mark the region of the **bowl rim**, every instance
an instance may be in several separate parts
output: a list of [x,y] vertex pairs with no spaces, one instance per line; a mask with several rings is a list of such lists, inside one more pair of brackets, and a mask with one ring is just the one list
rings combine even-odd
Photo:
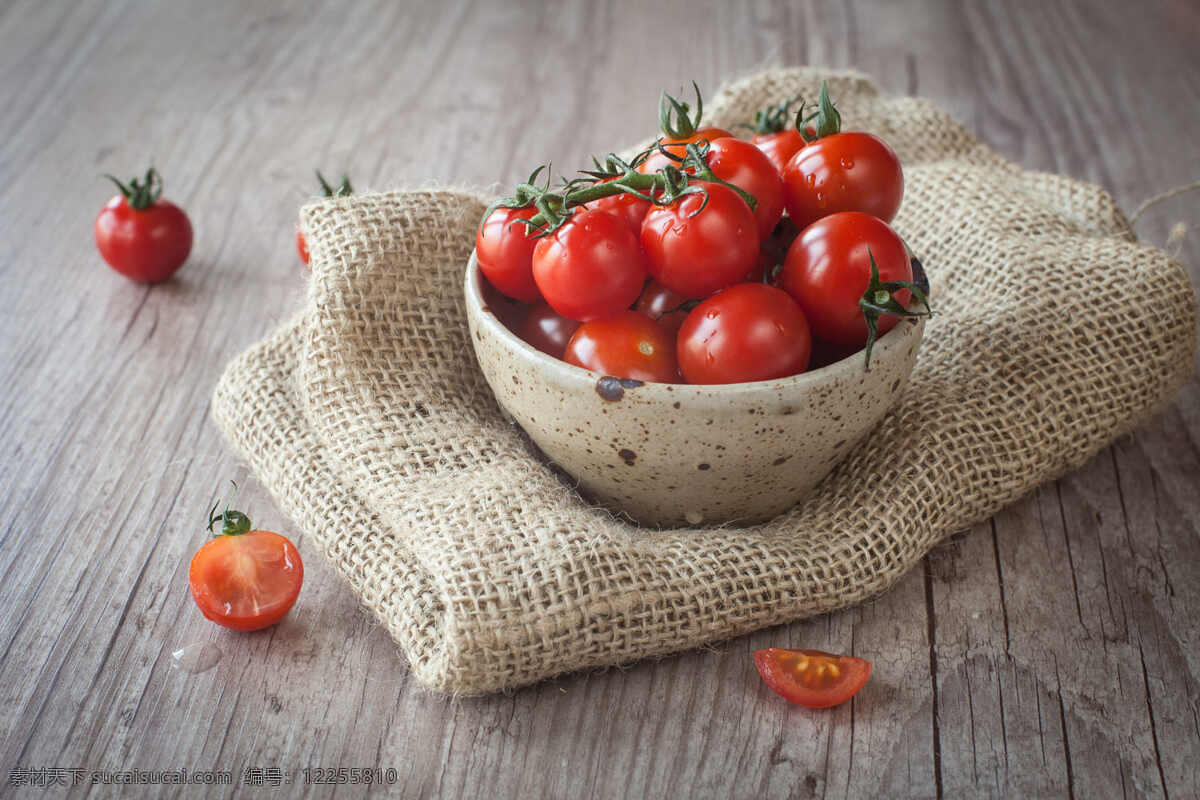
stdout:
[[[836,378],[865,378],[862,350],[840,360],[811,371],[770,380],[725,384],[676,384],[620,380],[623,388],[638,388],[638,396],[713,401],[722,403],[745,396],[780,395],[785,392],[795,392],[825,383]],[[522,340],[487,307],[482,294],[483,275],[473,248],[467,263],[464,290],[468,318],[488,327],[505,344],[509,351],[529,365],[553,372],[561,381],[579,385],[580,389],[594,391],[599,380],[606,376],[552,357]],[[876,341],[871,363],[885,361],[909,342],[903,331],[910,327],[916,327],[916,344],[918,348],[923,339],[926,317],[904,319]],[[472,336],[472,347],[476,347],[476,340]]]

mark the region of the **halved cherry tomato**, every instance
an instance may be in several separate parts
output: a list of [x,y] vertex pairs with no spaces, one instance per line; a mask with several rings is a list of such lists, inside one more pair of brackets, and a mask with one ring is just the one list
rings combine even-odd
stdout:
[[797,226],[804,228],[828,214],[846,211],[861,211],[890,223],[901,205],[904,184],[900,163],[894,151],[879,137],[863,132],[845,132],[823,137],[799,150],[783,169],[784,199],[788,213]]
[[[805,229],[788,250],[784,267],[778,278],[778,285],[792,296],[804,311],[814,336],[836,346],[862,348],[868,341],[868,328],[859,302],[869,285],[871,275],[870,258],[874,258],[882,282],[913,281],[911,263],[904,243],[886,222],[869,214],[858,212],[842,212],[822,218]],[[877,321],[877,334],[881,336],[899,322],[896,316],[884,314]],[[900,289],[893,296],[901,305],[907,306],[912,296],[908,289]]]
[[581,323],[558,314],[544,300],[529,308],[515,331],[522,340],[539,350],[558,359],[562,359],[566,346]]
[[604,211],[586,209],[576,211],[560,227],[538,240],[533,253],[532,275],[542,295],[554,310],[566,317],[583,322],[603,318],[629,308],[638,297],[646,279],[646,260],[636,236],[623,219]]
[[769,380],[805,372],[810,357],[811,339],[808,324],[799,306],[785,291],[760,283],[739,283],[703,301],[690,312],[677,335],[677,355],[682,374],[689,384],[721,384]]
[[816,650],[795,650],[771,648],[755,651],[753,655],[756,667],[768,687],[790,702],[810,708],[825,708],[838,705],[850,699],[865,685],[871,673],[872,663],[856,657],[831,654]]
[[703,298],[742,279],[756,264],[759,252],[756,220],[748,205],[734,190],[717,183],[704,183],[708,198],[706,205],[702,194],[690,193],[667,206],[655,206],[648,212],[641,231],[641,242],[647,255],[650,275],[664,286],[689,299]]
[[567,346],[563,358],[567,362],[602,374],[619,378],[667,383],[681,382],[673,337],[655,321],[641,313],[628,310],[603,319],[586,322],[575,332]]
[[476,255],[481,271],[493,286],[506,296],[528,303],[536,302],[541,296],[532,274],[532,258],[535,247],[539,240],[532,237],[536,233],[524,223],[515,220],[530,219],[538,213],[536,208],[529,206],[522,208],[510,208],[498,207],[487,217],[476,233]]
[[770,234],[780,220],[783,212],[783,186],[778,172],[767,157],[753,144],[734,138],[725,137],[713,140],[710,144],[707,160],[709,167],[718,178],[736,186],[755,198],[754,216],[756,220],[759,240],[763,240]]
[[274,624],[287,614],[298,596],[303,580],[303,563],[295,546],[285,537],[271,531],[251,530],[251,522],[243,513],[227,509],[218,517],[210,516],[210,529],[219,519],[222,523],[222,531],[200,548],[193,557],[189,570],[189,584],[194,600],[205,617],[227,628],[244,631],[258,630]]

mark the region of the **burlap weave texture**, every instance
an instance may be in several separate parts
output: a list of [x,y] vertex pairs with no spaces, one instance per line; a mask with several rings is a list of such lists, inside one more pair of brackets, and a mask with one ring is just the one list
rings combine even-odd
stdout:
[[1196,336],[1194,292],[1183,270],[1159,250],[1138,244],[1111,198],[1099,188],[1007,164],[927,100],[882,97],[863,76],[801,69],[765,72],[727,87],[712,101],[706,121],[727,126],[750,117],[756,108],[800,93],[812,98],[824,76],[848,126],[876,131],[896,149],[905,167],[906,194],[895,225],[921,257],[935,287],[935,309],[908,392],[878,428],[796,509],[768,523],[747,529],[640,530],[584,503],[531,454],[520,433],[504,421],[473,358],[461,295],[462,275],[487,198],[459,191],[413,191],[322,201],[303,211],[314,276],[304,309],[278,332],[231,363],[215,391],[214,416],[222,431],[400,645],[418,681],[443,692],[482,693],[522,685],[557,673],[660,655],[860,602],[890,587],[935,544],[1072,468],[1161,407],[1191,374]]

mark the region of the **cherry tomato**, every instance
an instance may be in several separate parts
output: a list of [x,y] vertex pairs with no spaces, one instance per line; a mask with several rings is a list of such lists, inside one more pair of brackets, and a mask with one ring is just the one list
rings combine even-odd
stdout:
[[310,260],[310,253],[303,233],[298,225],[295,232],[296,242],[298,252],[303,263],[308,267]]
[[881,139],[869,133],[845,132],[826,136],[806,146],[795,154],[783,171],[785,205],[789,215],[801,229],[829,214],[845,211],[862,211],[890,223],[900,206],[903,194],[903,177],[900,163],[894,151]]
[[539,239],[533,253],[533,274],[537,287],[554,310],[568,318],[584,322],[609,316],[626,309],[637,299],[646,279],[646,260],[636,236],[624,220],[608,212],[586,209],[577,211],[555,231]]
[[112,197],[97,216],[94,225],[95,242],[102,257],[114,270],[138,282],[154,283],[166,280],[185,262],[191,250],[193,231],[187,215],[176,205],[161,198],[162,180],[155,169],[150,168],[141,182],[135,178],[127,185],[110,176],[106,176],[116,184],[121,193]]
[[246,631],[262,629],[278,622],[293,606],[303,582],[303,563],[295,546],[285,537],[271,531],[251,530],[251,522],[243,513],[227,509],[219,516],[210,515],[210,528],[218,521],[222,521],[222,531],[200,548],[193,557],[189,570],[189,584],[194,600],[206,618],[229,629]]
[[679,331],[677,339],[677,356],[682,373],[687,382],[697,384],[721,384],[768,380],[804,372],[810,358],[811,340],[808,324],[800,308],[785,291],[759,283],[739,283],[700,303],[688,316]]
[[[706,140],[712,142],[720,138],[733,138],[734,134],[722,128],[714,127],[706,127],[697,130],[689,136],[678,138],[667,138],[662,140],[663,147],[670,154],[681,159],[686,153],[686,144]],[[656,150],[650,154],[648,158],[637,167],[637,171],[646,174],[655,172],[670,164],[679,166],[679,162],[673,160],[665,155],[660,151]]]
[[567,318],[559,314],[543,300],[529,309],[515,331],[522,340],[539,350],[557,359],[562,359],[566,346],[581,323]]
[[633,309],[657,321],[667,332],[674,336],[690,312],[682,307],[689,300],[652,279],[644,288]]
[[754,210],[759,239],[763,240],[770,234],[780,220],[783,212],[783,193],[782,182],[777,171],[766,156],[753,144],[734,138],[725,137],[711,141],[707,160],[710,168],[717,177],[745,191],[754,197],[756,202]]
[[530,206],[516,209],[497,207],[486,219],[476,233],[476,255],[480,268],[489,281],[502,293],[509,297],[528,303],[536,302],[541,296],[532,274],[532,258],[535,247],[539,240],[533,237],[534,232],[525,224],[514,220],[531,218],[537,214],[537,209]]
[[826,708],[841,704],[853,697],[866,684],[872,669],[871,663],[857,657],[832,654],[816,650],[796,650],[771,648],[755,651],[753,655],[756,667],[769,688],[792,703],[811,708]]
[[[646,214],[651,207],[651,203],[633,194],[623,192],[619,194],[594,200],[586,204],[586,208],[609,212],[625,220],[636,234],[640,232],[641,226]],[[600,182],[605,183],[616,179],[611,178]]]
[[797,128],[793,127],[777,132],[756,134],[752,139],[752,143],[765,154],[780,175],[794,154],[806,145],[803,137]]
[[[885,221],[863,212],[841,212],[824,217],[806,228],[794,242],[788,251],[783,269],[778,278],[778,285],[789,293],[802,308],[815,336],[836,346],[861,348],[867,342],[868,330],[859,302],[870,281],[870,256],[875,259],[881,282],[901,281],[912,282],[912,268],[904,243]],[[877,325],[878,335],[882,335],[896,324],[898,317],[886,314],[879,317]],[[902,289],[893,296],[902,305],[907,306],[911,298],[908,289]]]
[[[322,189],[322,197],[334,197],[349,196],[354,193],[347,175],[343,174],[337,189],[330,185],[320,172],[316,170],[316,176]],[[303,263],[308,267],[310,260],[310,253],[303,232],[297,224],[296,233],[296,242],[298,252]]]
[[575,332],[567,346],[563,358],[568,363],[607,375],[619,378],[667,383],[679,383],[680,379],[674,341],[670,334],[656,322],[645,315],[635,311],[626,310],[607,318],[586,322]]
[[759,253],[756,220],[749,207],[736,192],[720,184],[706,183],[708,203],[701,194],[688,194],[667,206],[655,206],[648,212],[641,231],[641,241],[648,258],[650,275],[658,282],[688,299],[703,298],[742,279],[755,266]]

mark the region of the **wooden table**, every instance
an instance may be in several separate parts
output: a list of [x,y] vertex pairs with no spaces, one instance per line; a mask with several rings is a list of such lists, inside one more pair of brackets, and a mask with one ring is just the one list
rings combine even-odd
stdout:
[[[0,9],[0,371],[0,764],[5,782],[39,768],[120,769],[229,770],[234,786],[185,791],[208,798],[290,777],[289,794],[357,796],[365,787],[305,784],[304,767],[391,767],[403,796],[575,797],[1196,796],[1200,782],[1200,385],[1193,381],[1166,412],[1068,476],[937,549],[893,591],[873,603],[654,663],[563,678],[508,695],[453,702],[415,687],[396,648],[310,546],[304,592],[287,621],[262,635],[232,634],[203,620],[186,591],[186,570],[213,498],[234,478],[258,524],[288,532],[292,526],[221,442],[208,417],[209,392],[224,363],[286,318],[303,296],[307,277],[292,244],[297,207],[315,192],[312,169],[351,173],[359,190],[448,183],[512,183],[544,160],[567,165],[650,132],[658,92],[696,80],[707,89],[761,65],[810,63],[861,68],[890,92],[931,96],[1001,153],[1029,168],[1059,172],[1106,186],[1128,212],[1149,195],[1200,178],[1200,8],[1195,1],[1006,3],[823,2],[484,4],[148,2],[15,0]],[[134,174],[152,160],[166,177],[166,194],[190,211],[197,237],[189,265],[171,282],[147,289],[104,267],[91,243],[91,219],[112,191],[99,173]],[[820,714],[789,707],[761,686],[748,652],[775,644],[858,652],[875,661],[875,676],[854,703]],[[1199,223],[1196,193],[1160,203],[1136,223],[1144,241],[1164,245],[1172,222]],[[216,668],[196,675],[172,668],[172,651],[194,642],[215,642],[225,655]],[[1180,257],[1196,277],[1200,235],[1193,231]],[[46,790],[5,786],[1,793],[44,797]]]

